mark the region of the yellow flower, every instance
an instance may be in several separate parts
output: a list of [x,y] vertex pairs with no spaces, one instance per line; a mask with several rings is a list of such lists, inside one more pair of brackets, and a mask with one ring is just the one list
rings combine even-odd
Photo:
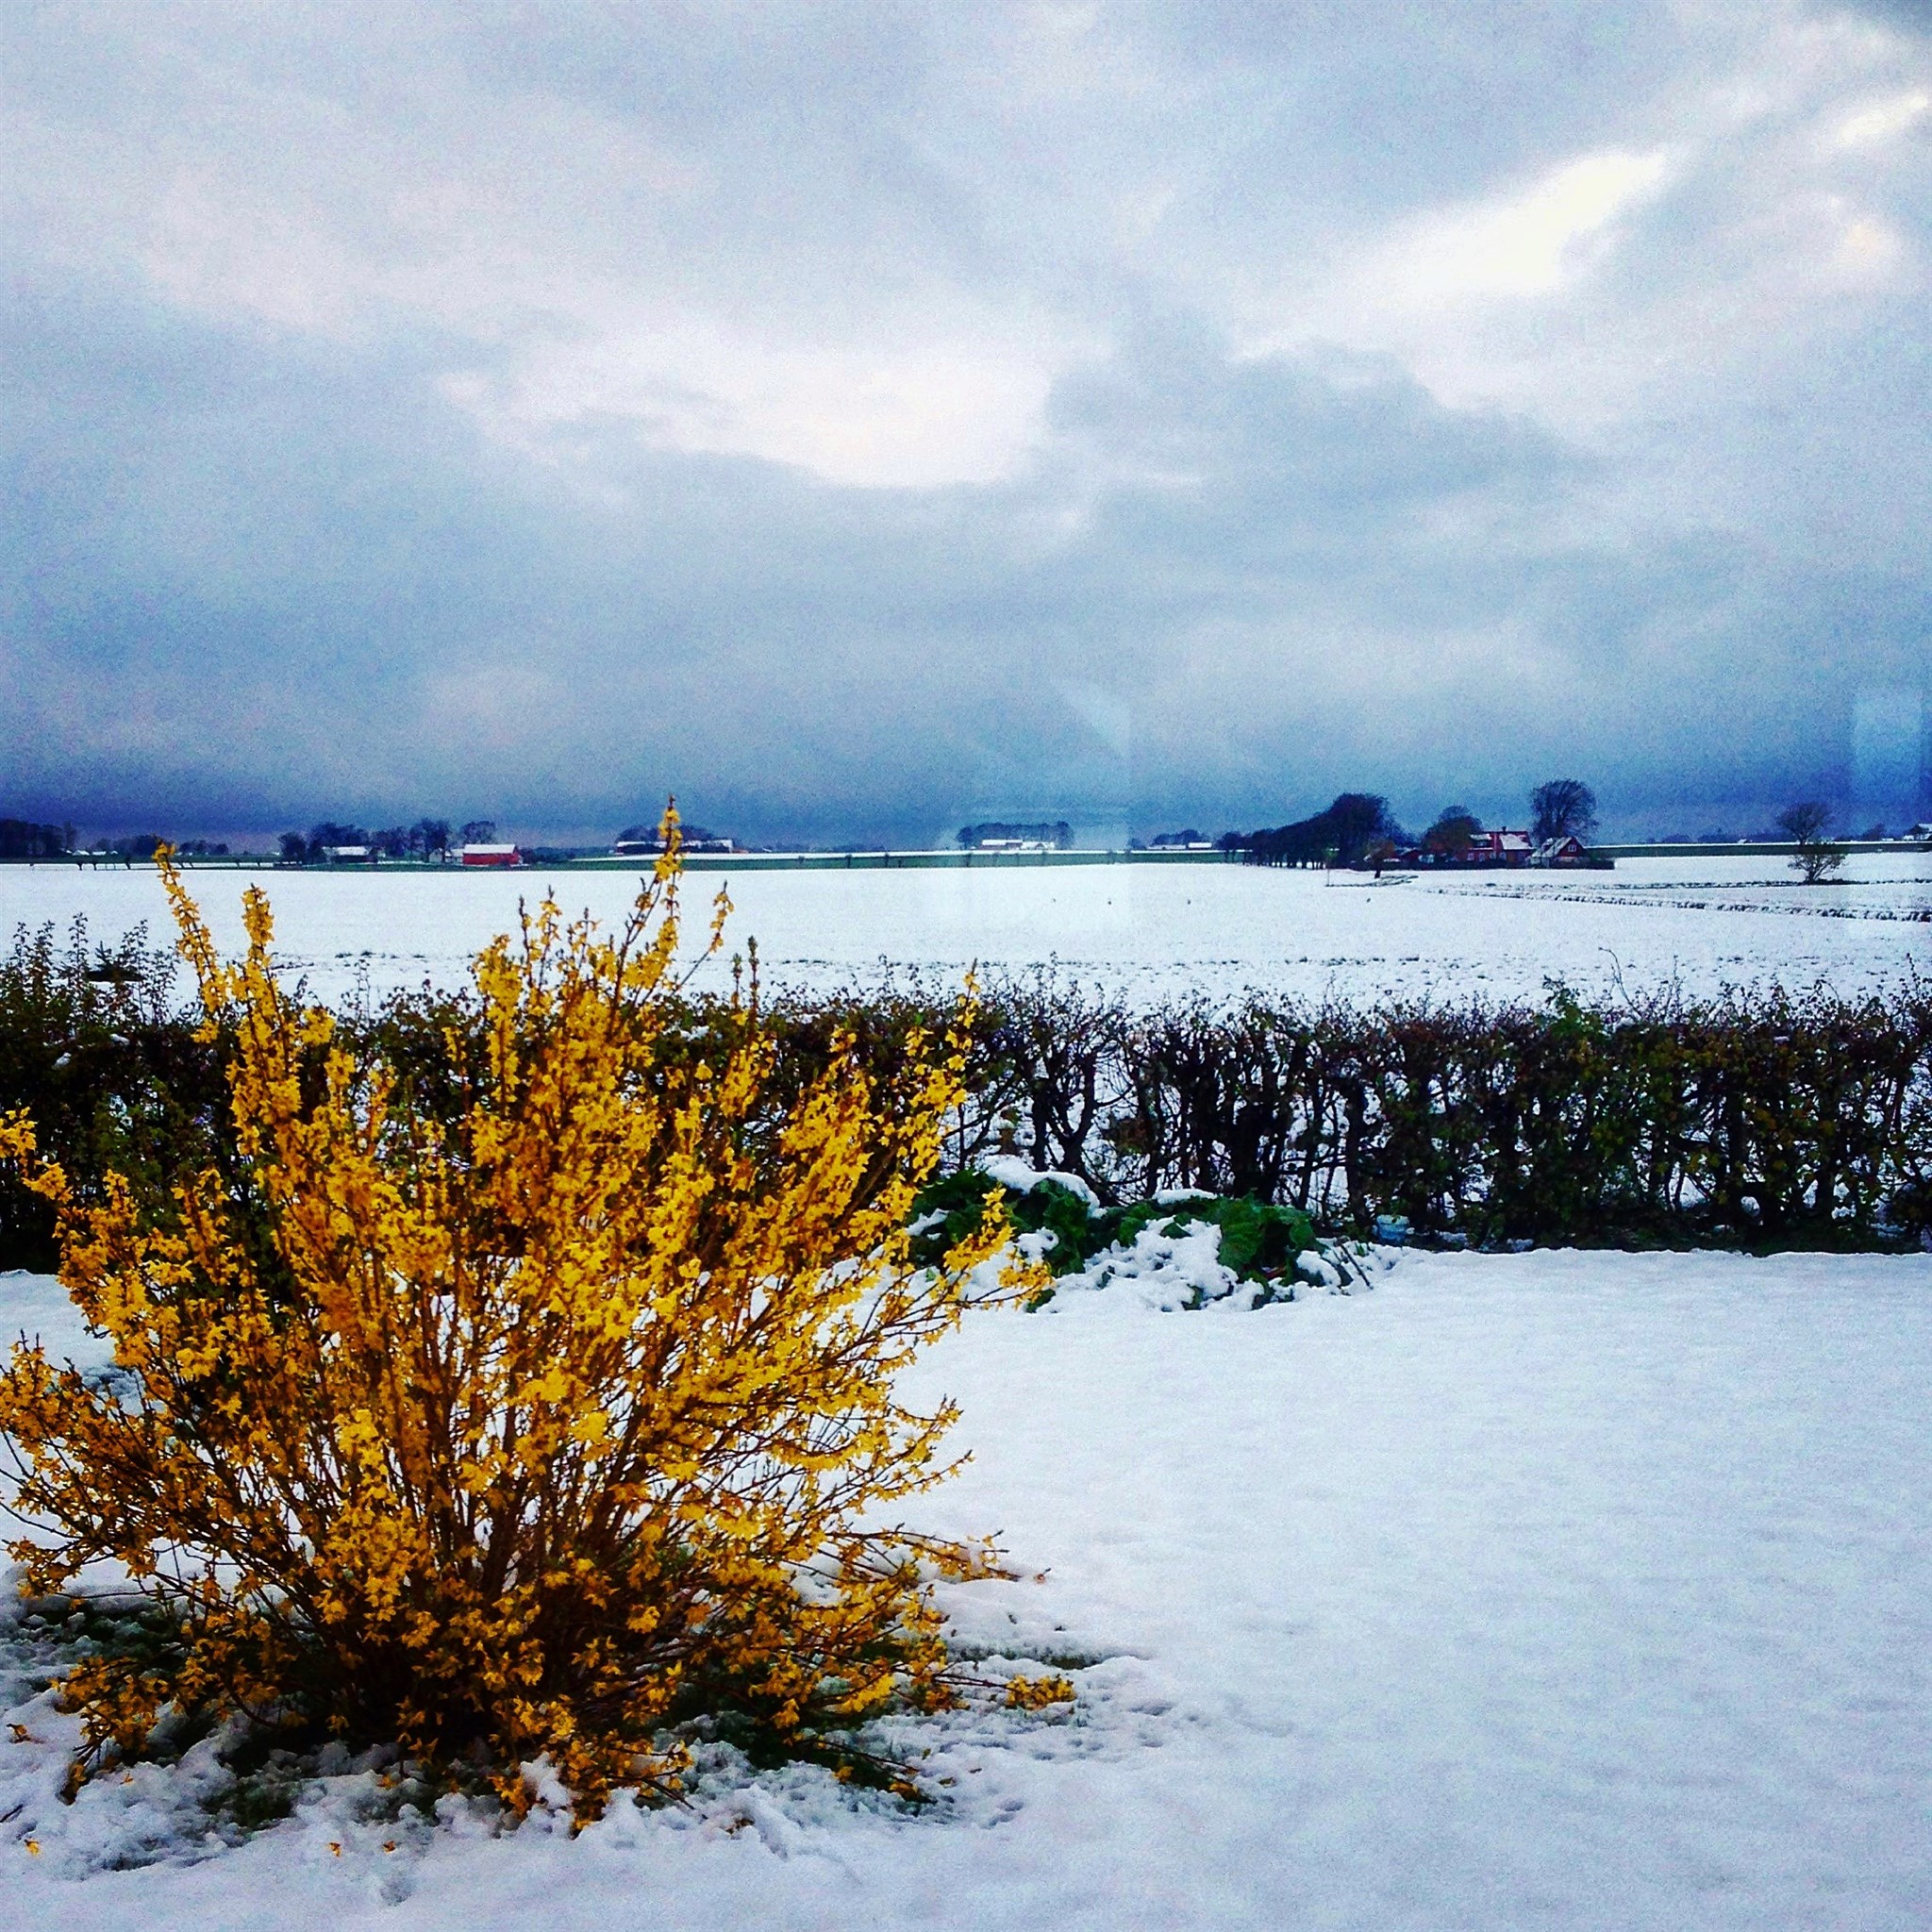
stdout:
[[[90,1657],[64,1686],[86,1728],[82,1772],[138,1750],[164,1705],[211,1716],[273,1713],[447,1765],[482,1752],[512,1807],[530,1802],[519,1765],[546,1756],[589,1817],[617,1780],[673,1790],[684,1758],[673,1727],[700,1711],[731,1709],[774,1745],[841,1761],[843,1724],[896,1696],[943,1703],[946,1655],[926,1578],[986,1574],[984,1552],[876,1525],[885,1507],[939,1480],[951,1405],[920,1413],[894,1398],[897,1369],[960,1319],[968,1275],[1007,1241],[999,1208],[935,1271],[912,1268],[903,1223],[961,1094],[965,1029],[914,1046],[902,1074],[874,1080],[841,1040],[824,1076],[782,1103],[765,1090],[774,1049],[754,977],[725,1006],[701,1058],[682,1049],[675,819],[665,858],[615,934],[545,902],[480,955],[428,1075],[295,1000],[275,977],[268,901],[250,890],[243,958],[224,962],[165,853],[161,864],[209,1035],[225,1042],[236,1157],[152,1198],[120,1176],[85,1201],[54,1165],[36,1166],[30,1123],[0,1116],[0,1149],[59,1210],[63,1282],[139,1392],[110,1392],[24,1348],[0,1375],[0,1424],[28,1465],[19,1505],[58,1533],[13,1548],[31,1591],[50,1593],[97,1557],[119,1559],[173,1624],[158,1657]],[[1016,1298],[1040,1283],[1016,1263],[1005,1279]]]
[[1006,1701],[1008,1707],[1030,1710],[1075,1701],[1076,1694],[1071,1682],[1063,1674],[1052,1674],[1042,1676],[1015,1675],[1008,1683]]

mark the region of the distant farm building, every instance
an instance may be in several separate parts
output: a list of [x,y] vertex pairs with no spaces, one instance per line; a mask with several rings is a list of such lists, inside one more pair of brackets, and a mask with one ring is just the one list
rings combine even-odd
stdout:
[[[1457,825],[1454,840],[1439,840],[1433,831],[1420,847],[1405,847],[1396,852],[1390,862],[1407,866],[1456,869],[1520,868],[1528,865],[1574,861],[1544,859],[1527,832],[1507,828],[1485,829],[1469,821]],[[1548,845],[1566,843],[1575,846],[1580,858],[1573,862],[1587,863],[1576,841],[1544,842]]]
[[[664,841],[658,826],[630,826],[619,834],[610,847],[612,856],[622,858],[656,858],[664,851]],[[688,824],[680,827],[680,845],[687,854],[732,853],[741,849],[733,837],[715,833],[699,825]]]
[[1544,841],[1535,850],[1530,862],[1540,867],[1579,867],[1590,863],[1587,849],[1574,834]]
[[461,847],[460,861],[464,867],[491,868],[513,868],[524,863],[520,848],[513,844],[487,843],[469,843]]
[[333,864],[375,864],[376,857],[375,847],[365,844],[331,844],[323,846],[323,856],[327,862]]
[[1447,857],[1444,862],[1481,867],[1522,867],[1531,862],[1533,849],[1528,832],[1499,828],[1491,830],[1477,829],[1471,833],[1466,850]]
[[994,852],[1058,850],[1069,849],[1074,841],[1071,825],[1066,822],[1010,822],[993,821],[962,826],[956,837],[960,849]]
[[[680,840],[681,849],[688,854],[732,853],[741,849],[731,837],[700,837]],[[647,840],[617,840],[610,848],[613,857],[658,857],[665,849],[662,840],[654,838]]]

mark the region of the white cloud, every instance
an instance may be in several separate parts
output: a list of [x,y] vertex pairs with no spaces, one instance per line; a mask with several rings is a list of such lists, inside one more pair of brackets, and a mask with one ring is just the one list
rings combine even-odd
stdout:
[[1868,214],[1856,214],[1843,223],[1829,265],[1849,283],[1888,281],[1904,255],[1904,244],[1897,231],[1887,223]]
[[1589,272],[1615,244],[1619,218],[1659,192],[1667,177],[1668,156],[1661,150],[1647,153],[1606,152],[1588,154],[1560,165],[1524,191],[1426,218],[1384,246],[1362,276],[1385,300],[1424,309],[1467,297],[1536,298],[1557,292]]
[[1834,131],[1833,145],[1840,149],[1857,149],[1881,145],[1912,129],[1932,111],[1932,90],[1915,88],[1869,103],[1839,122]]
[[[1622,497],[1637,517],[1748,523],[1781,464],[1765,447],[1766,424],[1782,422],[1791,450],[1784,461],[1809,465],[1865,411],[1857,397],[1820,391],[1822,367],[1892,388],[1925,329],[1899,326],[1899,304],[1927,294],[1928,143],[1912,138],[1932,98],[1932,43],[1909,42],[1846,16],[1823,20],[1771,7],[1715,58],[1685,62],[1652,97],[1623,102],[1615,137],[1547,160],[1539,175],[1372,225],[1288,267],[1249,299],[1237,329],[1243,343],[1268,351],[1326,341],[1395,358],[1449,403],[1519,409],[1595,448],[1631,479]],[[1833,512],[1841,531],[1870,529],[1884,554],[1895,552],[1894,521],[1882,511],[1920,461],[1902,419],[1890,439],[1909,468],[1874,467],[1870,519]]]
[[454,372],[441,386],[497,440],[553,460],[577,426],[626,423],[643,446],[685,452],[747,455],[801,468],[829,482],[874,488],[916,488],[994,480],[1012,472],[1035,440],[1053,375],[1052,344],[918,338],[899,342],[795,341],[717,320],[667,316],[628,332],[545,341],[526,346],[500,379],[477,371]]

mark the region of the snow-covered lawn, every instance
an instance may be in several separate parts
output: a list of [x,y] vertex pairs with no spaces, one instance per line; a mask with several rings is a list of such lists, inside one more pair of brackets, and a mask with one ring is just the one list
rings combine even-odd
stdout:
[[[998,1530],[1024,1581],[959,1588],[950,1600],[963,1640],[1015,1657],[1090,1657],[1071,1716],[959,1718],[923,1732],[942,1803],[916,1818],[847,1800],[816,1774],[746,1781],[721,1765],[688,1812],[620,1813],[575,1840],[533,1826],[506,1838],[355,1820],[375,1780],[347,1774],[240,1849],[192,1846],[181,1834],[181,1775],[94,1788],[71,1810],[47,1795],[58,1723],[38,1704],[10,1713],[40,1743],[0,1743],[0,1922],[8,1926],[620,1928],[1090,1927],[1634,1928],[1924,1926],[1932,1911],[1932,1259],[1624,1255],[1404,1256],[1368,1290],[1257,1309],[1159,1313],[1111,1289],[1042,1315],[980,1314],[919,1369],[919,1392],[958,1394],[973,1463],[918,1511],[937,1530]],[[7,1328],[61,1320],[43,1282],[0,1278]],[[162,1863],[92,1870],[147,1823],[170,1840]]]
[[[1693,992],[1775,977],[1795,988],[1824,978],[1847,994],[1894,980],[1932,958],[1932,925],[1911,919],[1932,908],[1932,855],[1859,855],[1840,884],[1805,890],[1777,859],[1630,860],[1609,873],[1407,879],[1376,887],[1357,878],[1220,865],[743,874],[731,878],[733,944],[755,934],[768,975],[791,985],[824,985],[876,973],[881,961],[924,967],[955,983],[973,961],[1016,972],[1045,965],[1141,999],[1231,996],[1251,986],[1314,999],[1334,992],[1369,1001],[1395,994],[1540,998],[1552,975],[1587,994],[1678,981]],[[496,874],[206,872],[192,880],[225,944],[240,943],[239,895],[249,875],[268,884],[284,957],[327,999],[352,991],[362,974],[373,989],[456,979],[478,946],[514,924],[518,900],[554,886],[567,912],[590,907],[608,920],[622,915],[636,881],[621,872]],[[143,918],[156,938],[172,929],[152,871],[82,873],[61,867],[0,867],[0,927],[89,915],[96,937],[113,937]],[[689,883],[694,908],[707,905],[717,876],[694,874]]]

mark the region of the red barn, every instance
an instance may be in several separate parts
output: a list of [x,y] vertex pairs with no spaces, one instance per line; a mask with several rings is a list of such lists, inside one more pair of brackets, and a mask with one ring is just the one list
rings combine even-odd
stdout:
[[519,848],[512,844],[466,844],[461,848],[460,862],[466,867],[505,868],[520,866],[523,862],[523,857]]

